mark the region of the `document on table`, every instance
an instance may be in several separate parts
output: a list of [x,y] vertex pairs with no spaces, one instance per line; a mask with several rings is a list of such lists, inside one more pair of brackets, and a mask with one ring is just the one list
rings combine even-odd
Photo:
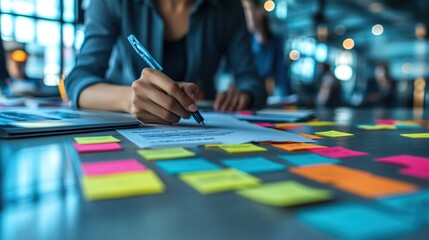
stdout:
[[190,146],[212,144],[238,144],[250,142],[261,142],[265,141],[276,142],[314,142],[307,138],[290,133],[261,127],[247,122],[238,120],[226,114],[220,113],[203,113],[207,129],[203,128],[192,119],[182,119],[177,125],[148,125],[138,128],[121,130],[117,130],[118,132],[141,148],[171,147],[174,146]]

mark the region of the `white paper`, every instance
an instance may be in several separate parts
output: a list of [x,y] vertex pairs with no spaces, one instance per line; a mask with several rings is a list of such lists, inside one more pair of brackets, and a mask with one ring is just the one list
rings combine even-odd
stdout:
[[218,113],[201,113],[205,119],[206,129],[202,126],[197,124],[193,119],[182,119],[177,125],[144,125],[138,128],[121,130],[116,130],[135,144],[140,148],[154,148],[163,147],[186,146],[193,146],[211,144],[238,144],[250,142],[261,142],[265,141],[280,142],[315,142],[311,140],[291,133],[262,127],[243,121],[238,120],[226,114]]

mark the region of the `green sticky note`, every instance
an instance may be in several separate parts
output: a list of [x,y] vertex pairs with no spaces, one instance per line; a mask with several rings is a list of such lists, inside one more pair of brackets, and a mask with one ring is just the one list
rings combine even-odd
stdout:
[[392,125],[382,125],[378,124],[378,125],[369,124],[367,125],[358,125],[358,128],[368,130],[393,130],[397,129],[396,126]]
[[82,185],[84,193],[86,199],[91,200],[97,200],[117,198],[141,195],[162,193],[165,187],[163,183],[153,171],[147,170],[148,171],[130,173],[95,176],[90,177],[86,176],[82,178]]
[[137,152],[143,157],[148,160],[153,160],[172,159],[190,157],[194,157],[195,153],[192,152],[181,147],[176,148],[156,149],[138,150]]
[[287,206],[292,206],[306,204],[316,202],[325,201],[331,199],[331,192],[327,190],[323,190],[315,188],[310,187],[306,185],[293,181],[285,181],[281,182],[265,184],[254,188],[245,189],[237,192],[240,196],[250,199],[256,202],[272,206],[282,207]]
[[206,194],[236,190],[243,189],[243,188],[256,186],[260,184],[260,179],[239,171],[231,169],[227,169],[225,170],[211,171],[195,173],[183,174],[178,177],[201,193]]
[[416,133],[412,134],[401,134],[401,136],[412,138],[429,138],[429,133]]
[[82,144],[94,144],[107,143],[120,142],[120,140],[112,136],[97,136],[93,137],[78,137],[74,138],[77,143]]
[[343,137],[354,136],[354,134],[342,132],[337,131],[333,130],[329,131],[321,132],[315,132],[316,135],[320,135],[322,136],[335,138],[338,137]]
[[302,123],[299,125],[311,126],[315,127],[330,126],[335,126],[336,124],[335,122],[323,121],[313,121],[309,122]]
[[244,153],[259,152],[263,152],[268,150],[262,147],[252,144],[248,143],[246,144],[222,144],[217,146],[228,153]]

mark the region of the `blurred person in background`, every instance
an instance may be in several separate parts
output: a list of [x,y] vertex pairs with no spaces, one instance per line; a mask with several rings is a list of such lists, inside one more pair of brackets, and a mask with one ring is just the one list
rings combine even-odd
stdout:
[[364,100],[363,106],[384,107],[393,107],[398,106],[397,91],[396,81],[391,78],[390,74],[388,64],[384,62],[380,62],[375,65],[374,71],[374,75],[375,81],[373,81],[369,88],[367,96]]
[[6,58],[4,49],[3,44],[3,42],[0,37],[0,94],[1,96],[4,92],[3,91],[6,87],[6,82],[9,77],[9,75],[6,66]]
[[316,98],[316,106],[329,107],[337,107],[343,105],[343,97],[341,84],[340,82],[331,71],[331,65],[327,63],[321,63],[322,71],[319,82],[320,86]]

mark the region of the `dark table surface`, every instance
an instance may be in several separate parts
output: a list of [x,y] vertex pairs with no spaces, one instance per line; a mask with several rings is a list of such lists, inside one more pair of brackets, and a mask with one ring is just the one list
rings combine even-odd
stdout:
[[[1,223],[0,239],[208,239],[332,239],[333,237],[301,222],[296,217],[296,213],[311,206],[305,206],[290,208],[278,208],[262,205],[243,198],[232,192],[202,195],[181,181],[175,176],[165,174],[150,162],[145,161],[136,153],[137,147],[115,131],[88,133],[10,140],[0,140],[0,198],[1,208],[0,217]],[[303,132],[312,134],[316,131],[336,130],[354,133],[355,137],[339,138],[324,138],[317,143],[326,146],[342,146],[353,150],[368,152],[368,156],[343,159],[341,165],[416,184],[423,189],[429,189],[429,181],[405,176],[398,173],[399,167],[375,162],[373,158],[405,154],[429,157],[429,140],[400,137],[399,133],[429,132],[428,128],[418,129],[369,131],[356,128],[356,124],[373,123],[375,119],[420,120],[429,120],[429,112],[415,111],[408,109],[357,109],[341,108],[333,110],[317,110],[319,120],[334,120],[339,125],[332,127],[308,127],[290,132]],[[156,171],[166,185],[166,191],[162,194],[92,202],[85,201],[80,192],[78,167],[81,162],[120,159],[135,158]],[[372,199],[367,199],[323,185],[291,173],[288,171],[255,175],[265,182],[273,182],[292,179],[311,186],[334,190],[336,200],[326,203],[315,204],[319,206],[344,202],[355,202],[373,206],[378,204]],[[91,136],[112,135],[122,140],[124,151],[100,153],[77,154],[71,144],[75,136]],[[232,156],[217,150],[207,150],[201,147],[189,148],[200,156],[215,162]],[[284,163],[277,155],[294,154],[267,145],[269,151],[264,153],[246,154],[246,156],[264,156],[272,160]],[[427,226],[412,234],[388,239],[428,239],[429,227]]]

